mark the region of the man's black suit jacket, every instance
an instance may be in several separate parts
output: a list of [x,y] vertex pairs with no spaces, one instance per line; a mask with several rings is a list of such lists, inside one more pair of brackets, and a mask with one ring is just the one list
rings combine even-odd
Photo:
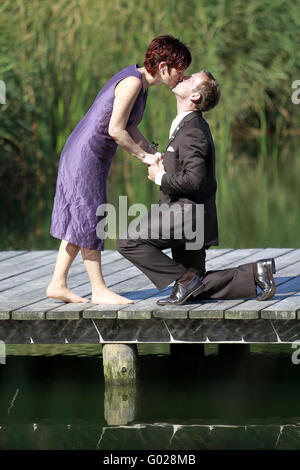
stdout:
[[195,204],[193,203],[204,204],[204,247],[218,245],[218,229],[216,205],[215,203],[217,186],[215,174],[215,151],[213,139],[208,124],[202,116],[201,111],[194,111],[184,117],[173,133],[166,147],[163,162],[165,168],[166,174],[163,175],[159,197],[159,203],[165,203],[169,204],[174,202]]

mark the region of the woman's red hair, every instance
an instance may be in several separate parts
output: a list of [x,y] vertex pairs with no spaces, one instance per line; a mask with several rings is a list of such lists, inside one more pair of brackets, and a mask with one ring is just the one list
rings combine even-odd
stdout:
[[157,73],[159,63],[165,61],[167,64],[169,72],[171,67],[179,70],[184,70],[189,66],[192,60],[191,54],[189,48],[183,43],[174,37],[169,35],[162,35],[153,39],[146,52],[145,57],[144,65],[147,71],[153,76]]

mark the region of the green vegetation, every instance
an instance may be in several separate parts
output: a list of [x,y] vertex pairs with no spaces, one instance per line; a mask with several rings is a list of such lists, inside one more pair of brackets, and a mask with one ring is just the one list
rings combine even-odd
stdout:
[[[222,98],[218,107],[206,115],[213,133],[217,150],[218,204],[222,246],[299,246],[299,218],[297,213],[300,191],[297,176],[299,172],[299,105],[292,105],[291,98],[293,81],[300,78],[300,51],[296,43],[299,36],[300,22],[297,3],[292,0],[218,0],[214,1],[184,0],[116,0],[109,2],[102,0],[16,0],[2,0],[0,7],[0,80],[6,81],[6,104],[0,105],[0,211],[0,249],[17,249],[56,248],[59,243],[48,234],[60,152],[69,134],[87,111],[101,88],[114,73],[133,63],[142,64],[145,51],[152,38],[160,34],[172,34],[187,43],[192,51],[193,61],[188,71],[211,70],[222,86]],[[113,163],[108,182],[109,202],[116,202],[118,195],[128,194],[129,202],[154,203],[157,199],[158,188],[147,180],[145,166],[119,149]],[[147,107],[141,127],[143,134],[159,143],[162,150],[167,140],[169,126],[176,113],[175,98],[165,86],[150,89]],[[114,242],[108,241],[107,247],[114,248]]]

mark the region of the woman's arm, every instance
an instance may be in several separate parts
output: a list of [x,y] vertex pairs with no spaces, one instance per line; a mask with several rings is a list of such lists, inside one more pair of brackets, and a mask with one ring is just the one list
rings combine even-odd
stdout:
[[137,145],[138,145],[145,151],[154,155],[157,151],[153,145],[152,147],[149,142],[143,135],[138,127],[139,126],[133,126],[128,129],[128,132]]
[[140,159],[142,161],[147,164],[152,164],[156,159],[149,153],[144,150],[141,146],[136,143],[126,129],[127,123],[133,106],[140,92],[142,85],[140,80],[136,77],[131,76],[124,79],[115,87],[115,96],[113,110],[108,129],[109,134],[124,150]]

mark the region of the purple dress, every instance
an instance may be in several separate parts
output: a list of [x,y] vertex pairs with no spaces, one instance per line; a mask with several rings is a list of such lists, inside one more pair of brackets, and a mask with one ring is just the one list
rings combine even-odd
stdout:
[[[53,237],[71,242],[78,246],[90,249],[99,250],[104,250],[104,241],[97,237],[96,229],[97,223],[104,217],[96,216],[97,207],[107,202],[106,189],[106,182],[112,159],[117,149],[117,144],[108,133],[108,129],[114,102],[114,91],[117,84],[123,79],[130,76],[137,76],[142,82],[142,76],[136,64],[125,68],[111,78],[101,90],[90,108],[68,138],[62,151],[60,159],[51,223],[50,233]],[[142,118],[148,93],[144,93],[142,87],[130,114],[127,126],[139,124]]]

